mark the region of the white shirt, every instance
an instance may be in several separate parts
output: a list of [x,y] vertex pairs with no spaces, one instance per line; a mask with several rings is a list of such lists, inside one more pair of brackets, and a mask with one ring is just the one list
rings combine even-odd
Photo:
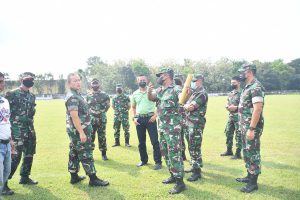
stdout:
[[9,120],[10,116],[10,109],[8,100],[0,96],[0,139],[3,140],[7,140],[11,138],[11,125]]

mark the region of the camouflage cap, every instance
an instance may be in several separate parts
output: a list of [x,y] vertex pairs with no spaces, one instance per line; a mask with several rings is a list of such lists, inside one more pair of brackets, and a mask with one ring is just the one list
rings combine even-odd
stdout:
[[31,78],[35,79],[35,74],[34,74],[30,72],[25,72],[21,74],[20,73],[19,78],[22,79],[27,78]]
[[92,84],[96,84],[100,82],[99,81],[97,78],[93,78],[91,82]]
[[116,84],[116,90],[118,88],[122,88],[122,84]]
[[194,74],[194,78],[193,76],[192,82],[194,82],[198,80],[200,80],[204,81],[204,76],[201,74],[196,74],[195,76]]
[[183,75],[181,74],[175,74],[174,77],[174,81],[175,79],[179,80],[183,80]]
[[247,63],[245,65],[244,63],[241,67],[241,68],[238,69],[238,72],[243,72],[247,70],[256,70],[256,65],[254,64]]
[[165,73],[169,73],[167,74],[173,75],[174,73],[173,69],[164,67],[162,69],[161,67],[159,71],[156,75],[158,78],[161,74]]

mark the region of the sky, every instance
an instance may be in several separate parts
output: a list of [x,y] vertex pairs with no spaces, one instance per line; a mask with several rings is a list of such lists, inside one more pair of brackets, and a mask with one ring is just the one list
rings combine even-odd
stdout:
[[243,59],[250,61],[257,59],[263,61],[272,61],[280,58],[287,62],[300,57],[300,0],[253,0],[249,1],[241,0],[121,0],[11,0],[0,0],[0,71],[9,73],[11,78],[15,79],[20,72],[31,71],[37,74],[52,72],[57,78],[60,73],[65,75],[80,68],[85,68],[87,59],[92,56],[98,56],[104,61],[110,63],[120,59],[127,61],[136,58],[144,59],[150,65],[158,65],[167,60],[173,60],[180,63],[185,58],[196,60],[206,59],[213,61],[225,57],[238,60]]

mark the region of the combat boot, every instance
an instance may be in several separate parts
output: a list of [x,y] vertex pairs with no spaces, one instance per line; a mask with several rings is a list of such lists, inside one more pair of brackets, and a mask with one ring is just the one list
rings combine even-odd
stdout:
[[241,192],[250,193],[256,190],[258,190],[257,179],[258,179],[258,175],[250,175],[249,181],[246,186],[245,186],[240,190]]
[[102,151],[102,160],[104,160],[104,161],[108,160],[106,153],[106,151]]
[[120,142],[119,138],[115,138],[115,144],[111,146],[113,147],[120,146]]
[[71,184],[75,184],[85,179],[85,176],[78,176],[78,174],[76,173],[69,173],[71,174],[71,178],[70,182]]
[[169,191],[169,194],[176,194],[180,193],[184,190],[186,189],[185,183],[183,182],[183,178],[176,178],[176,183],[174,187]]
[[193,173],[192,174],[187,180],[191,182],[195,181],[201,178],[201,168],[195,168],[197,169],[193,169]]
[[236,151],[235,155],[230,159],[236,160],[237,159],[241,159],[242,158],[241,155],[241,149],[237,148]]
[[2,195],[13,195],[14,193],[8,186],[8,182],[5,182],[4,187],[3,185]]
[[88,176],[90,177],[89,186],[108,186],[109,184],[109,182],[98,178],[95,174]]
[[176,180],[172,173],[169,173],[172,175],[170,177],[162,181],[163,184],[169,184],[177,182],[176,181]]
[[185,151],[182,151],[182,155],[183,161],[186,161],[187,159],[185,153]]
[[129,143],[129,138],[126,138],[125,141],[125,146],[127,147],[131,147],[131,145]]
[[22,176],[19,182],[19,184],[21,184],[34,185],[38,184],[38,181],[33,180],[27,176]]
[[236,178],[236,181],[239,182],[248,183],[250,179],[250,175],[251,175],[247,170],[247,176],[242,178]]
[[231,147],[227,147],[227,151],[226,151],[219,156],[229,156],[233,155],[232,148]]

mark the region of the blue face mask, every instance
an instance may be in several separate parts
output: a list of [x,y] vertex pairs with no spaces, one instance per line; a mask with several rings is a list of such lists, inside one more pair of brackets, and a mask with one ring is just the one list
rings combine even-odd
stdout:
[[196,83],[197,82],[191,82],[191,89],[196,89],[197,88]]

